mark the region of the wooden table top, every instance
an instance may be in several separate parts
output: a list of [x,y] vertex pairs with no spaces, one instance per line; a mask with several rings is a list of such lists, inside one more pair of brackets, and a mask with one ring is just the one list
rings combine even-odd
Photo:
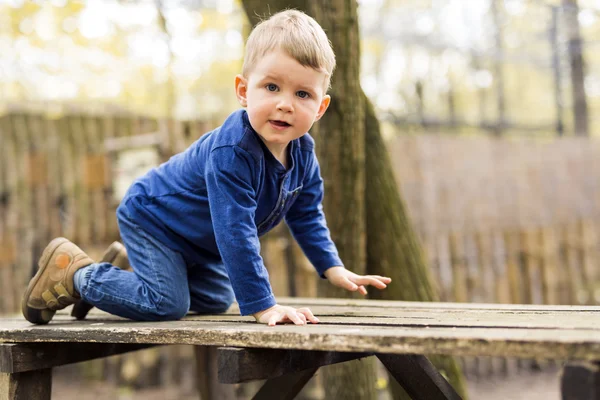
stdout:
[[180,321],[162,322],[135,322],[108,315],[99,311],[92,311],[86,321],[76,321],[65,311],[58,313],[50,324],[43,326],[33,326],[20,316],[0,318],[0,342],[88,342],[182,344],[333,351],[433,354],[591,360],[600,361],[600,307],[582,306],[507,305],[495,304],[403,302],[368,300],[279,298],[280,304],[310,307],[322,323],[297,326],[289,324],[272,327],[256,323],[252,317],[241,317],[236,307],[221,315],[189,315]]

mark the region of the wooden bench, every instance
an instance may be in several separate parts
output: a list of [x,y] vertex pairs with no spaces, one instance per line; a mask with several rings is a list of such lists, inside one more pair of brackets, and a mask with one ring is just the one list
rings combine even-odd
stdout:
[[491,356],[564,360],[570,362],[561,375],[563,399],[576,400],[600,400],[600,307],[398,302],[388,301],[296,298],[279,300],[283,304],[309,306],[321,320],[321,324],[304,326],[284,325],[270,327],[255,323],[251,317],[240,317],[235,307],[226,314],[208,316],[190,315],[180,321],[147,323],[124,320],[99,312],[92,313],[87,321],[75,321],[65,313],[60,314],[47,326],[33,326],[20,317],[0,318],[0,399],[37,400],[50,398],[52,367],[112,355],[156,345],[189,344],[201,349],[217,349],[218,377],[221,383],[236,383],[259,379],[268,379],[256,395],[256,399],[292,399],[320,366],[346,361],[373,355],[378,357],[398,381],[414,399],[432,400],[461,398],[422,354],[440,354],[460,356]]

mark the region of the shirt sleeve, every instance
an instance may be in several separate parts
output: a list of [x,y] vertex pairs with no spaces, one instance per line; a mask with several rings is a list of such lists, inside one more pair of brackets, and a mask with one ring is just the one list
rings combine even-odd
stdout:
[[285,219],[294,237],[309,260],[313,265],[322,278],[326,270],[334,266],[343,266],[336,247],[331,238],[323,210],[322,203],[324,189],[317,158],[313,150],[311,158],[308,164],[301,192],[296,200],[286,215]]
[[249,315],[266,309],[276,304],[269,280],[269,276],[260,253],[260,244],[254,217],[257,205],[255,187],[253,183],[253,171],[256,170],[253,157],[239,147],[222,147],[213,150],[210,154],[205,173],[209,204],[216,243],[229,276],[242,315]]

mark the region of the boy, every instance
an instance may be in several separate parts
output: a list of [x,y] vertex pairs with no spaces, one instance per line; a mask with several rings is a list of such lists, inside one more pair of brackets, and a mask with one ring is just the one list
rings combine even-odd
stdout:
[[276,303],[259,250],[259,238],[285,218],[294,236],[319,274],[336,286],[366,294],[366,284],[382,289],[392,280],[378,276],[360,276],[345,269],[330,236],[321,206],[323,186],[312,138],[306,132],[327,110],[331,98],[326,93],[335,64],[335,56],[325,33],[315,20],[298,11],[288,10],[277,14],[257,26],[248,39],[242,74],[235,77],[236,97],[243,108],[231,114],[220,127],[200,138],[185,151],[138,179],[131,187],[117,210],[120,231],[133,271],[125,271],[107,262],[96,263],[74,244],[63,238],[54,239],[44,251],[39,263],[40,268],[26,290],[22,305],[24,315],[31,323],[48,323],[56,311],[80,299],[109,313],[136,320],[169,320],[182,318],[189,310],[201,313],[222,313],[237,299],[242,315],[253,315],[258,322],[273,325],[279,322],[292,322],[299,325],[319,322],[308,308],[285,307]]

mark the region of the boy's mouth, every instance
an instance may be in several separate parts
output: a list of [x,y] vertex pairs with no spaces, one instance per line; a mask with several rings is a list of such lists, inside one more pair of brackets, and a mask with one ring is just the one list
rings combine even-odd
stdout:
[[280,127],[287,127],[291,126],[290,124],[284,121],[278,120],[270,120],[269,122],[274,125]]

